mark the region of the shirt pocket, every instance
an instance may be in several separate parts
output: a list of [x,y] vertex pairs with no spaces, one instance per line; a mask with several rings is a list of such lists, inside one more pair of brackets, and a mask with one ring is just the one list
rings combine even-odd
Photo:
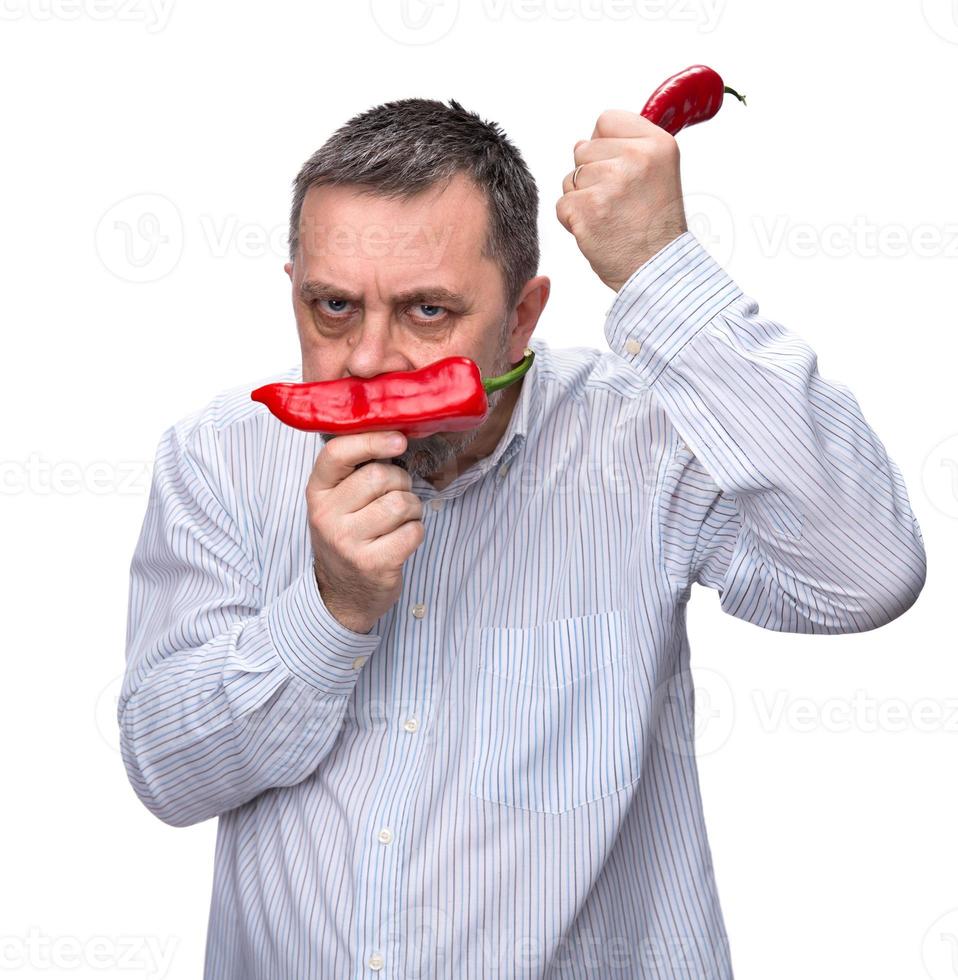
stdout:
[[627,654],[627,625],[624,612],[617,609],[590,615],[550,621],[531,627],[488,627],[480,629],[478,640],[477,693],[470,789],[472,796],[503,805],[545,813],[561,813],[611,794],[638,781],[641,769],[641,728],[631,661]]

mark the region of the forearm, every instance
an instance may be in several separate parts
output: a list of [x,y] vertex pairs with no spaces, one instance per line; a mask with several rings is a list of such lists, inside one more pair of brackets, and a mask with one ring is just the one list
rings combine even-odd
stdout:
[[[271,787],[293,785],[312,773],[334,746],[363,661],[379,644],[379,636],[355,634],[333,620],[323,608],[311,568],[261,611],[235,622],[202,645],[165,654],[157,660],[144,650],[125,680],[118,708],[122,754],[131,783],[140,799],[157,817],[175,826],[191,825],[241,805]],[[151,632],[133,608],[131,615],[132,636],[139,627]]]

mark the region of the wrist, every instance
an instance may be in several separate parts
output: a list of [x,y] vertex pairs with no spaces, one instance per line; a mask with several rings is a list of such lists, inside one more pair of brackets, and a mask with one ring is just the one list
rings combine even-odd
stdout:
[[329,612],[342,626],[356,633],[369,634],[376,622],[349,608],[347,604],[340,602],[330,589],[324,587],[319,577],[317,565],[314,557],[313,567],[315,583],[323,602]]

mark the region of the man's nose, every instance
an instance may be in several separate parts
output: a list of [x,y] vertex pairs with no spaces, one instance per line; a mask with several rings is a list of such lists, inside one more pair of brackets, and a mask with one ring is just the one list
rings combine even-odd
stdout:
[[387,318],[373,314],[365,314],[362,323],[357,325],[346,339],[347,347],[346,370],[351,375],[366,378],[387,372],[412,370],[413,366],[407,357],[397,345],[394,332]]

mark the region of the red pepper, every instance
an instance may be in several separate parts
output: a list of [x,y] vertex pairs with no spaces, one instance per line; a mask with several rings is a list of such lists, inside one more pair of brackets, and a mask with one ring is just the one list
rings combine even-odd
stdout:
[[685,127],[710,119],[718,112],[722,105],[724,94],[729,93],[745,104],[745,97],[723,83],[722,78],[712,69],[704,65],[693,65],[667,79],[653,92],[640,114],[673,135]]
[[527,346],[522,361],[505,374],[482,381],[477,363],[464,356],[452,356],[436,361],[417,370],[387,372],[368,378],[347,377],[321,382],[291,383],[276,382],[254,389],[251,399],[265,404],[274,415],[286,424],[301,430],[338,434],[397,429],[410,438],[421,438],[439,431],[461,431],[481,425],[488,415],[487,394],[508,386],[525,374],[534,360],[534,352]]

